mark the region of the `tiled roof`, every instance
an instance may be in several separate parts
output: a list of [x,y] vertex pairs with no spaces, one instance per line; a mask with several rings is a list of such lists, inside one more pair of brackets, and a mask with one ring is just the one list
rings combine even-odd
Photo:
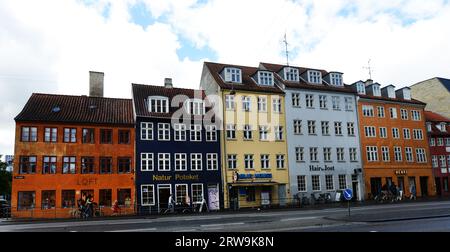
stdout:
[[[297,82],[289,81],[284,80],[278,73],[285,67],[288,67],[284,65],[273,64],[269,63],[261,63],[262,66],[267,69],[274,72],[276,77],[278,81],[283,83],[287,88],[294,88],[305,89],[325,91],[342,92],[347,93],[351,93],[356,94],[356,91],[352,87],[348,85],[344,85],[343,87],[335,87],[330,85],[324,84],[316,84],[308,83],[303,80]],[[299,75],[301,75],[305,72],[309,70],[321,71],[323,77],[327,76],[330,73],[324,70],[306,68],[300,67],[290,66],[289,67],[299,69]]]
[[[204,63],[211,73],[213,77],[219,86],[223,89],[231,90],[232,89],[237,90],[248,91],[263,92],[276,93],[283,94],[284,92],[278,87],[276,85],[272,86],[265,86],[257,85],[255,81],[252,78],[253,75],[257,73],[258,70],[264,70],[253,67],[226,64],[222,64],[209,62]],[[224,81],[220,75],[222,71],[223,71],[225,67],[233,67],[241,69],[242,73],[242,83],[236,84],[238,83],[228,83]]]
[[448,118],[437,113],[430,111],[426,111],[424,112],[426,120],[426,121],[437,122],[449,122],[450,124],[450,118]]
[[379,96],[367,95],[358,94],[359,97],[365,99],[369,99],[385,101],[398,102],[403,103],[407,103],[421,105],[426,105],[426,103],[420,101],[415,99],[408,100],[399,98],[392,98]]
[[[186,97],[193,98],[204,99],[205,95],[204,91],[200,90],[177,88],[167,88],[163,86],[159,86],[136,84],[132,84],[132,89],[133,99],[135,110],[136,116],[148,117],[171,118],[172,114],[180,108],[171,106],[172,99],[176,96],[180,95],[181,101],[186,100]],[[149,96],[161,96],[169,98],[169,113],[158,113],[150,112],[147,105],[147,101]],[[182,97],[184,94],[184,98]]]
[[46,94],[33,93],[21,112],[15,119],[17,121],[49,122],[70,123],[95,124],[133,125],[134,123],[132,100],[130,99],[107,98],[99,97],[77,96]]

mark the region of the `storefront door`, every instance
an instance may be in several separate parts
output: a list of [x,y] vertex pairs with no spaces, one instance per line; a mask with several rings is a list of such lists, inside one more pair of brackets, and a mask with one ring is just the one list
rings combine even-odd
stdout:
[[436,190],[437,196],[441,196],[442,195],[441,191],[442,193],[441,185],[441,181],[440,177],[436,177],[435,180],[436,186]]
[[281,206],[285,206],[286,204],[287,199],[286,192],[286,185],[279,185],[278,188],[278,194],[280,205]]
[[422,197],[424,197],[428,196],[428,177],[420,177],[421,194]]
[[[168,200],[170,196],[171,192],[171,185],[158,185],[158,209],[160,212],[160,209],[167,209],[168,207]],[[176,198],[173,195],[174,199]]]

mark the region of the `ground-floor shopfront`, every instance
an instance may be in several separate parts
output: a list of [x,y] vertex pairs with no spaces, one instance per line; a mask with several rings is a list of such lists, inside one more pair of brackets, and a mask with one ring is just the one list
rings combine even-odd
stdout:
[[450,168],[433,168],[434,177],[434,181],[436,188],[436,195],[442,197],[448,197],[450,196],[449,185],[449,176]]

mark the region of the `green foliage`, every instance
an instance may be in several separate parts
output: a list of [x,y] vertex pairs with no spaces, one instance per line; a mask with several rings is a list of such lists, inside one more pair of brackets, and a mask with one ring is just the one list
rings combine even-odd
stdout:
[[[6,170],[7,167],[7,163],[0,161],[0,195],[11,195],[12,181],[12,173],[11,173]],[[1,159],[1,154],[0,157]]]

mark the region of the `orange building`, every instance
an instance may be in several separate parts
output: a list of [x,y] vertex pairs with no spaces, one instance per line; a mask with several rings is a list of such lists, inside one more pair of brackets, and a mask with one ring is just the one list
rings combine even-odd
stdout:
[[424,109],[426,104],[411,98],[409,87],[396,90],[394,86],[390,85],[381,89],[379,84],[369,80],[365,82],[360,81],[352,85],[359,93],[358,107],[362,154],[366,190],[368,199],[372,198],[387,188],[393,184],[401,190],[402,196],[409,197],[413,194],[418,197],[435,195],[435,191],[425,123]]
[[19,115],[15,118],[16,124],[15,154],[17,158],[14,164],[12,194],[12,218],[63,218],[75,215],[78,208],[78,200],[84,196],[92,195],[94,203],[97,203],[96,212],[106,215],[112,214],[111,206],[117,200],[123,212],[130,213],[134,212],[135,189],[134,184],[134,141],[135,137],[132,101],[128,99],[118,99],[89,96],[73,96],[38,94],[33,94]]

